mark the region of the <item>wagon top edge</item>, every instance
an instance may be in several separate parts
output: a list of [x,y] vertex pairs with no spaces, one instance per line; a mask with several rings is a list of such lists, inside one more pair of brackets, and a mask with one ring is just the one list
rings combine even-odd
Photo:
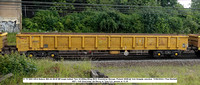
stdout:
[[0,36],[4,36],[8,34],[7,32],[0,32]]
[[148,34],[146,33],[20,33],[17,35],[136,35],[140,36],[144,35],[145,36],[186,36],[188,35],[178,34],[155,34],[151,33],[153,34],[149,33]]

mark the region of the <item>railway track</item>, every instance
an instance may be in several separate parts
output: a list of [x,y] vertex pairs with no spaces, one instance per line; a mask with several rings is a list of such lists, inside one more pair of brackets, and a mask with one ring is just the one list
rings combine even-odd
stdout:
[[115,66],[123,66],[121,67],[126,66],[164,66],[168,65],[175,66],[189,66],[200,65],[200,59],[174,59],[176,60],[172,59],[168,59],[166,60],[162,59],[159,59],[155,60],[108,60],[104,61],[106,60],[102,61],[91,61],[92,65],[97,66],[95,67],[100,67]]
[[[108,67],[110,66],[123,67],[140,66],[140,67],[143,66],[191,66],[200,65],[200,57],[195,56],[197,55],[191,54],[183,54],[185,55],[179,58],[150,58],[147,56],[135,56],[131,58],[125,58],[127,59],[123,58],[124,59],[120,58],[115,58],[109,59],[105,58],[105,59],[100,58],[99,60],[98,58],[91,60],[93,59],[87,58],[81,58],[83,59],[77,58],[70,58],[64,59],[64,61],[62,62],[74,64],[83,62],[87,62],[91,63],[92,66],[97,67]],[[55,62],[59,62],[61,60],[55,60]],[[53,59],[52,57],[51,59]]]
[[70,59],[65,59],[66,62],[75,63],[77,63],[87,61],[91,62],[91,65],[98,67],[115,66],[123,66],[121,67],[126,66],[164,66],[168,65],[175,66],[189,66],[200,65],[200,57],[197,57],[195,54],[191,53],[184,53],[182,57],[174,58],[167,57],[163,58],[151,58],[147,55],[142,55],[126,58],[97,58],[93,60],[89,59],[85,59],[77,61],[77,58],[73,58],[76,60]]
[[98,60],[98,61],[105,60],[149,60],[164,59],[199,59],[199,57],[198,57],[193,53],[189,52],[191,53],[184,53],[182,56],[178,57],[166,57],[168,56],[163,57],[159,57],[155,58],[147,54],[139,55],[131,55],[127,56],[121,55],[102,55],[104,54],[94,56],[88,55],[70,55],[64,56],[66,55],[62,55],[59,57],[65,58],[67,60],[71,60],[76,59],[74,60],[81,59],[79,60],[83,59]]
[[191,66],[200,65],[200,58],[198,59],[158,59],[154,60],[156,59],[152,60],[153,59],[147,60],[102,60],[98,61],[100,60],[93,61],[89,60],[87,61],[83,60],[85,61],[78,61],[66,60],[63,62],[74,64],[84,62],[90,62],[92,66],[97,67],[111,67],[109,66],[114,67],[125,67],[138,66],[142,67],[143,66]]

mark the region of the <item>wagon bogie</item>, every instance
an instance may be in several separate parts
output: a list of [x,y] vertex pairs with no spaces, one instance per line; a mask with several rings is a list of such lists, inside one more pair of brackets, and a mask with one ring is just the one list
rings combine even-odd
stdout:
[[155,58],[168,57],[176,58],[181,56],[182,55],[182,51],[180,50],[153,50],[149,51],[150,56]]

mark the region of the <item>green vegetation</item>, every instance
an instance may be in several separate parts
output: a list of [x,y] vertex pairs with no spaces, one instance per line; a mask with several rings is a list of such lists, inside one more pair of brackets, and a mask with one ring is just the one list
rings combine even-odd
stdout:
[[200,1],[198,0],[192,0],[192,2],[191,7],[194,8],[200,8]]
[[[26,32],[50,32],[54,31],[63,32],[81,32],[86,33],[90,32],[95,33],[99,32],[105,33],[103,32],[110,33],[175,33],[182,34],[195,33],[199,33],[200,25],[200,11],[192,9],[183,9],[183,6],[177,3],[177,0],[133,0],[135,1],[129,0],[109,0],[111,1],[89,0],[84,1],[80,0],[78,1],[74,0],[72,1],[58,0],[54,1],[61,2],[72,2],[70,3],[78,2],[82,2],[90,4],[103,4],[126,5],[132,5],[136,6],[128,10],[120,9],[116,9],[112,7],[103,6],[95,9],[87,8],[87,7],[82,11],[78,13],[74,12],[70,14],[61,10],[65,9],[72,10],[77,8],[72,5],[68,6],[69,5],[63,5],[67,8],[53,8],[53,7],[48,10],[38,10],[32,18],[23,18],[23,31]],[[63,4],[53,4],[57,6]],[[155,6],[157,7],[150,7]],[[179,8],[172,8],[177,7]]]
[[[167,66],[129,66],[121,67],[123,66],[117,67],[119,66],[113,67],[95,67],[101,72],[106,74],[104,75],[107,75],[112,78],[177,78],[178,82],[177,84],[164,84],[165,85],[199,85],[200,83],[200,72],[199,74],[200,69],[200,65],[192,66],[174,66],[171,65]],[[140,84],[143,85],[150,85],[148,84]],[[155,85],[160,85],[160,84],[152,84]],[[164,85],[162,83],[161,85]],[[131,83],[130,85],[132,85]]]
[[18,33],[8,33],[7,37],[7,41],[8,43],[6,44],[11,45],[16,45],[16,34]]
[[23,81],[22,83],[23,78],[62,78],[89,78],[89,72],[91,68],[91,64],[89,62],[85,61],[80,62],[76,61],[72,62],[68,61],[54,61],[50,59],[39,59],[27,58],[23,55],[21,56],[18,54],[11,54],[13,55],[0,56],[0,73],[4,73],[2,74],[0,74],[1,77],[3,74],[10,73],[10,72],[14,74],[15,75],[8,79],[7,79],[0,83],[0,85],[14,85],[18,84],[19,85],[23,85]]
[[36,69],[34,62],[30,59],[25,57],[25,55],[22,56],[16,53],[9,55],[0,56],[0,75],[9,74],[7,73],[20,74],[27,74],[32,73],[36,71],[37,71],[37,67]]
[[[81,3],[96,4],[107,4],[122,5],[132,5],[147,6],[160,6],[164,7],[175,6],[178,4],[177,1],[178,0],[33,0],[31,1],[35,1],[50,2],[61,2],[76,3]],[[65,6],[67,5],[61,4],[55,4],[55,6]]]
[[[178,85],[196,85],[200,84],[199,78],[200,74],[199,72],[200,70],[200,65],[190,66],[174,66],[170,65],[164,66],[115,66],[97,67],[94,65],[92,65],[90,61],[62,61],[64,60],[58,61],[54,61],[50,59],[46,58],[47,59],[41,59],[27,58],[23,55],[20,55],[15,53],[15,54],[8,55],[2,56],[0,58],[0,77],[5,74],[12,72],[15,75],[8,79],[7,79],[0,83],[0,85],[16,85],[14,84],[22,85],[22,79],[25,78],[36,78],[40,77],[45,78],[88,78],[90,77],[89,72],[92,68],[98,70],[111,78],[177,78],[178,80]],[[140,84],[143,85],[147,85],[145,84]],[[174,84],[170,84],[168,85],[172,85]]]
[[[117,33],[180,33],[184,34],[189,33],[199,33],[199,31],[198,31],[200,27],[199,18],[200,12],[196,12],[192,13],[192,11],[188,9],[189,10],[177,10],[171,9],[170,11],[167,9],[157,9],[145,8],[143,9],[138,9],[138,12],[136,13],[125,14],[115,10],[111,10],[95,11],[92,10],[84,11],[80,13],[74,13],[67,15],[63,17],[59,16],[58,12],[54,11],[43,11],[45,10],[38,11],[32,19],[28,18],[23,19],[23,25],[24,31],[29,30],[27,31],[40,32],[48,31],[69,32],[82,32],[86,33],[91,32],[95,33],[96,32]],[[186,15],[179,15],[178,11],[183,12],[181,13],[186,13]]]

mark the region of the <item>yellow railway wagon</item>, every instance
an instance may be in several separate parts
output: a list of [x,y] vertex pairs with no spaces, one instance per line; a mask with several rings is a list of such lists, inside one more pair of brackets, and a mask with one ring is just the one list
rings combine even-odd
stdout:
[[21,34],[17,34],[17,45],[18,51],[23,52],[32,51],[43,51],[47,52],[52,51],[80,51],[85,51],[92,50],[90,51],[97,50],[95,51],[100,50],[112,51],[111,54],[114,53],[114,54],[119,52],[116,51],[120,51],[141,50],[160,50],[158,51],[167,50],[186,50],[188,45],[188,36],[182,35],[176,35],[156,34],[140,34],[120,33],[19,33]]
[[7,45],[7,33],[6,32],[4,33],[0,33],[0,52],[2,52],[3,47]]

